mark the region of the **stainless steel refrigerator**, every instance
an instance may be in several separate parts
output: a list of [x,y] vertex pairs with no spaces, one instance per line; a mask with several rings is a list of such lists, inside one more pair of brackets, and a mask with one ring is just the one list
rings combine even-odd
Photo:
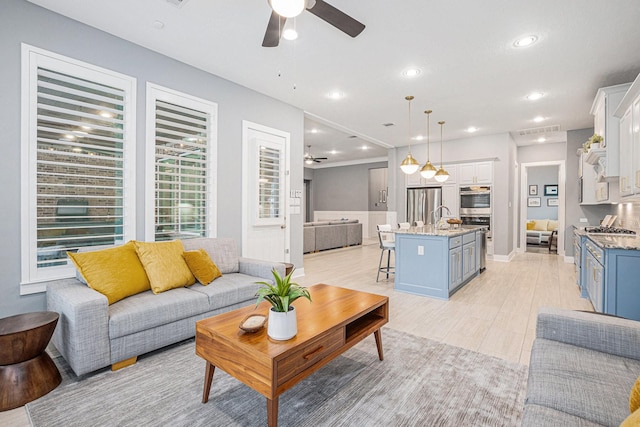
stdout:
[[422,221],[426,224],[431,224],[433,221],[432,213],[434,209],[442,204],[442,191],[441,187],[429,187],[427,188],[411,188],[407,189],[407,221],[412,225],[418,220]]

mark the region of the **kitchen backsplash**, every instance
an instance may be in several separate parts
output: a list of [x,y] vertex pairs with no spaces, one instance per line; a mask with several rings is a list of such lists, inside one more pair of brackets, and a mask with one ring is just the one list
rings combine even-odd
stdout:
[[640,201],[632,203],[621,203],[615,206],[614,212],[618,217],[615,226],[637,230],[640,229]]

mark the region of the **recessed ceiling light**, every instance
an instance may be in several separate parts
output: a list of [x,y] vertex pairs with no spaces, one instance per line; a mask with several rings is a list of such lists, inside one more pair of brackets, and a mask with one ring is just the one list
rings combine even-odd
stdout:
[[409,68],[402,72],[403,76],[411,78],[411,77],[415,77],[421,74],[421,70],[417,68]]
[[466,131],[469,133],[473,133],[479,130],[478,129],[478,128],[473,126],[469,126],[471,127],[468,127]]
[[344,97],[344,95],[342,92],[338,91],[332,91],[334,92],[330,92],[328,95],[329,98],[334,100],[338,100]]
[[290,41],[295,40],[298,38],[298,34],[296,30],[291,28],[284,30],[282,37]]
[[312,130],[311,128],[311,133],[313,134],[317,134],[318,132],[319,131],[315,128],[313,128]]
[[425,139],[425,137],[421,135],[419,135],[415,137],[412,139],[419,141],[421,141]]
[[369,147],[365,145],[363,145],[362,148],[362,150],[367,150]]
[[533,119],[535,123],[537,123],[541,122],[545,120],[545,118],[541,116],[538,116]]
[[546,138],[545,137],[541,137],[537,139],[537,142],[542,143],[546,141]]
[[330,154],[334,155],[337,154],[337,151],[335,150],[332,150],[331,149]]
[[544,95],[542,92],[533,92],[528,95],[527,95],[526,99],[529,100],[533,101],[541,99]]
[[153,27],[156,29],[163,29],[165,25],[162,21],[157,20],[153,22]]
[[531,45],[535,43],[538,39],[538,37],[534,35],[530,35],[521,38],[515,41],[514,44],[515,47],[526,47]]

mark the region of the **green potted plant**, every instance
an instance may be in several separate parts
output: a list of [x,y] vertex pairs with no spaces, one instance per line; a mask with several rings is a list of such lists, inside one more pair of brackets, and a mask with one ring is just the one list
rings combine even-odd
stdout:
[[297,298],[304,297],[311,301],[311,297],[307,289],[290,281],[294,270],[284,277],[284,278],[273,268],[274,284],[265,281],[255,282],[263,286],[256,293],[257,298],[256,306],[264,300],[268,301],[272,306],[269,313],[267,333],[272,339],[279,340],[287,340],[293,338],[297,333],[297,323],[295,307],[291,305]]
[[591,149],[595,149],[600,148],[601,145],[603,141],[603,137],[597,134],[595,134],[591,136],[589,140]]

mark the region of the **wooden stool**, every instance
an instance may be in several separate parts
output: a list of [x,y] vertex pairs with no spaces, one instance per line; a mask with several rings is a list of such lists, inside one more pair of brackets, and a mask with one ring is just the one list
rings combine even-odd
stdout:
[[0,385],[0,411],[5,411],[19,407],[48,393],[57,387],[62,380],[60,373],[49,355],[45,351],[54,331],[59,317],[58,313],[52,312],[38,312],[22,314],[0,319]]

